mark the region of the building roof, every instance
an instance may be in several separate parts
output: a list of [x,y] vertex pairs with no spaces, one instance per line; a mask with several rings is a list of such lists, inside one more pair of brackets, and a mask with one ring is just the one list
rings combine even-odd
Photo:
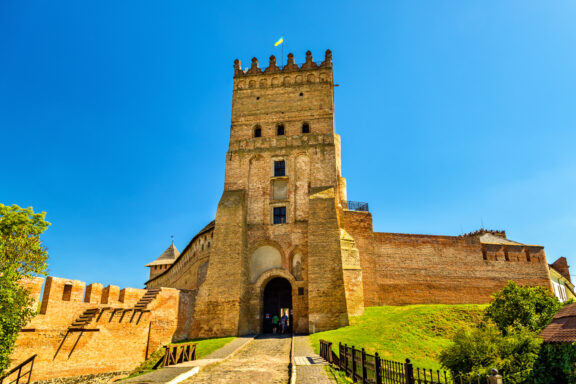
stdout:
[[571,282],[571,278],[569,270],[569,266],[565,257],[561,257],[554,262],[555,263],[550,264],[550,267],[557,271],[559,273],[565,278],[569,281]]
[[522,243],[516,242],[508,239],[504,237],[493,234],[494,233],[486,232],[488,233],[481,234],[479,237],[480,243],[491,244],[516,245],[523,245]]
[[547,327],[543,329],[539,336],[547,343],[571,343],[576,341],[576,303],[565,306],[555,315],[551,323]]
[[146,265],[148,267],[158,265],[163,265],[172,264],[177,258],[180,254],[179,252],[174,245],[175,244],[171,244],[156,260]]

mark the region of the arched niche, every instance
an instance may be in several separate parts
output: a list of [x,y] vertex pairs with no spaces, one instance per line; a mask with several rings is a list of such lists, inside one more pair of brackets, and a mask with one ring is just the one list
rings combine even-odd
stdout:
[[263,245],[255,250],[250,257],[250,279],[251,283],[256,282],[261,275],[265,272],[272,269],[281,268],[282,266],[282,256],[278,249],[270,245]]
[[291,266],[291,270],[292,274],[297,281],[302,281],[303,279],[303,257],[301,252],[297,251],[292,255]]

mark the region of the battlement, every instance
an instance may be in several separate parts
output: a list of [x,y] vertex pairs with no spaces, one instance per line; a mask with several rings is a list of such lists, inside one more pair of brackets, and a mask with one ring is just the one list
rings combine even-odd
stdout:
[[101,305],[114,306],[133,306],[143,297],[147,290],[134,288],[123,288],[113,285],[109,285],[105,287],[99,283],[93,283],[88,285],[82,281],[48,276],[47,278],[39,277],[35,277],[23,280],[21,284],[27,288],[33,301],[35,306],[40,306],[39,313],[43,315],[48,313],[48,311],[57,311],[64,307],[68,308],[73,307],[92,307]]
[[60,377],[77,376],[131,370],[160,346],[172,341],[187,338],[194,297],[192,293],[172,288],[143,289],[123,288],[113,285],[104,286],[99,283],[86,284],[82,281],[49,276],[23,279],[20,283],[30,292],[34,309],[39,308],[38,314],[32,318],[20,332],[11,359],[15,365],[36,353],[34,366],[33,381]]
[[506,239],[506,232],[503,230],[490,230],[482,228],[478,230],[461,235],[458,237],[473,237],[480,236],[486,234],[492,234],[492,235]]
[[258,75],[286,73],[292,72],[305,71],[324,68],[332,68],[332,52],[326,49],[324,61],[319,64],[315,63],[311,51],[307,51],[305,62],[299,66],[295,61],[293,53],[289,53],[287,57],[287,63],[283,66],[278,66],[276,58],[274,55],[270,56],[268,67],[263,70],[259,67],[259,60],[255,57],[251,59],[251,67],[244,70],[241,67],[241,62],[238,58],[234,62],[234,78]]

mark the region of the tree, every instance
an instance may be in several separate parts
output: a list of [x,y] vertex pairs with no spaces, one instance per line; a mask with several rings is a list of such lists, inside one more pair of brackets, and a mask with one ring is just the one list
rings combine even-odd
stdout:
[[522,328],[514,329],[509,329],[506,336],[502,335],[498,327],[492,323],[485,323],[471,330],[463,330],[458,333],[453,340],[454,343],[442,351],[439,357],[441,364],[450,371],[458,373],[469,373],[482,376],[487,375],[492,368],[497,368],[499,372],[505,376],[507,383],[523,383],[530,373],[538,356],[539,349],[542,342],[534,332]]
[[561,302],[548,290],[542,287],[522,286],[518,286],[515,282],[510,281],[507,286],[493,296],[493,301],[487,308],[485,314],[486,318],[496,323],[504,335],[510,327],[515,328],[522,327],[535,332],[541,331],[545,326],[549,324],[555,314],[562,306]]
[[459,332],[453,340],[453,344],[441,352],[440,361],[443,366],[451,371],[484,375],[492,368],[497,368],[505,377],[507,383],[525,383],[532,379],[531,372],[537,370],[542,341],[537,335],[552,319],[555,314],[562,306],[558,299],[543,287],[518,286],[515,282],[510,282],[502,290],[493,295],[493,301],[485,310],[485,321],[472,330]]
[[48,254],[40,239],[40,235],[47,229],[50,223],[45,220],[45,212],[35,214],[32,208],[22,208],[16,205],[10,207],[0,204],[0,372],[4,371],[10,364],[9,356],[13,349],[19,331],[36,313],[36,308],[32,308],[32,301],[27,290],[19,283],[24,279],[37,275],[44,275],[46,271]]

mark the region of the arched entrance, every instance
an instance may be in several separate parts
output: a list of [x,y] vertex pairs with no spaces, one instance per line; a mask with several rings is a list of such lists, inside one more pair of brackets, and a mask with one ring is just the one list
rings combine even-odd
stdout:
[[276,314],[280,319],[285,313],[289,318],[288,327],[286,332],[289,333],[292,329],[292,288],[290,283],[286,278],[276,277],[268,282],[264,289],[263,298],[263,322],[262,329],[263,333],[272,333],[273,331],[272,319]]

